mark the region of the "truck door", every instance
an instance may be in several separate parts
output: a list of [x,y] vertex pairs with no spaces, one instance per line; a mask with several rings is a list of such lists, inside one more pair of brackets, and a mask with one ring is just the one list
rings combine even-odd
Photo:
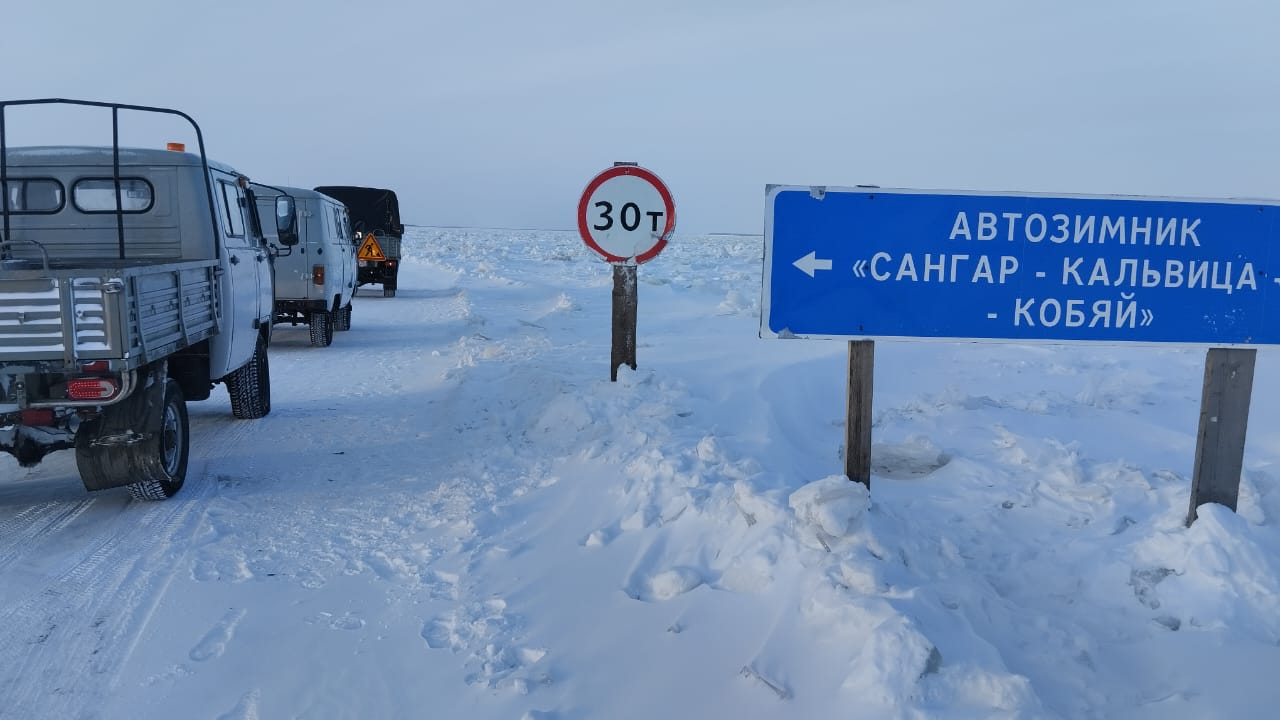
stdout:
[[[254,252],[254,260],[257,272],[258,301],[257,306],[257,315],[261,324],[270,324],[274,318],[275,273],[274,260],[263,225],[262,215],[249,199],[253,196],[249,192],[242,202],[247,220],[249,214],[255,215],[255,222],[251,226],[254,232],[247,233]],[[266,217],[274,226],[274,212]]]
[[226,347],[226,371],[236,370],[251,358],[256,346],[258,321],[262,317],[261,302],[261,272],[270,269],[266,266],[265,251],[259,239],[253,236],[248,220],[245,195],[234,176],[215,171],[214,195],[220,218],[220,224],[225,237],[225,249],[223,283],[224,309],[222,339],[218,344]]
[[356,260],[355,254],[357,250],[348,212],[345,206],[338,206],[334,209],[337,214],[337,229],[342,250],[341,291],[343,295],[344,304],[349,303],[355,286]]

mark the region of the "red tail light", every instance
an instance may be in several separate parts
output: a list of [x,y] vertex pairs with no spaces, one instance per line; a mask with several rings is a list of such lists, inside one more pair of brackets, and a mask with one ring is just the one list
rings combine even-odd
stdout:
[[325,281],[325,268],[322,264],[313,266],[312,277],[313,284],[320,285],[324,285]]
[[113,397],[120,389],[114,378],[100,377],[73,378],[67,382],[67,395],[70,400],[104,400]]

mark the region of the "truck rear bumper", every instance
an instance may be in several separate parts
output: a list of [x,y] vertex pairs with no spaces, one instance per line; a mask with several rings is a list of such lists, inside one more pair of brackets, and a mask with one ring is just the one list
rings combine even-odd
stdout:
[[384,283],[389,280],[394,282],[397,276],[399,263],[395,260],[390,260],[386,262],[370,261],[361,261],[357,269],[357,284],[377,284]]
[[[0,417],[10,414],[16,415],[26,410],[45,409],[98,408],[118,403],[131,395],[137,385],[138,374],[136,370],[126,370],[120,373],[108,372],[83,373],[78,371],[60,372],[54,374],[13,372],[14,368],[0,367]],[[68,398],[68,384],[80,380],[107,381],[106,389],[114,386],[115,392],[106,398],[80,399]]]

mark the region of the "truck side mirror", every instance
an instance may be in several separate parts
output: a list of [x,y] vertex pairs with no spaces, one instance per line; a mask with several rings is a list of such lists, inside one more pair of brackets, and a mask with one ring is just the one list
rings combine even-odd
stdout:
[[277,236],[280,243],[285,246],[293,246],[299,243],[295,202],[293,197],[287,196],[278,196],[276,200],[276,222]]

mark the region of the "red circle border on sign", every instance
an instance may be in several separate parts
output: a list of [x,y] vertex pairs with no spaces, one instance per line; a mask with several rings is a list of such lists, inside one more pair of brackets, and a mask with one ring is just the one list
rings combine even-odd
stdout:
[[614,255],[601,248],[592,238],[587,217],[588,201],[597,188],[610,179],[621,176],[633,176],[641,178],[653,186],[658,192],[664,203],[667,221],[659,240],[651,249],[635,257],[636,264],[642,264],[656,257],[664,248],[674,230],[676,220],[674,200],[666,185],[652,172],[642,167],[630,165],[610,167],[591,180],[581,196],[578,208],[578,229],[585,244],[608,262],[617,264],[627,262],[629,258]]

